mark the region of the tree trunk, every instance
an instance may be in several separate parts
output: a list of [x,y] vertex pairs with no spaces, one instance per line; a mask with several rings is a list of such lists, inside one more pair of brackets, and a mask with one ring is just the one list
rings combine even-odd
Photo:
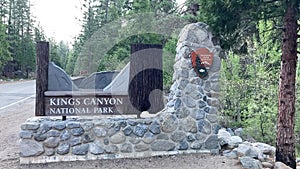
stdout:
[[296,9],[292,6],[286,10],[284,21],[284,26],[283,41],[282,50],[281,67],[279,87],[279,102],[277,128],[276,153],[276,161],[280,161],[293,168],[296,169],[295,149],[294,140],[295,142],[294,135],[295,107],[295,80],[296,74],[297,52],[297,30]]
[[45,113],[44,93],[48,90],[48,76],[49,56],[49,42],[44,42],[40,41],[42,42],[37,42],[36,49],[36,68],[37,66],[36,75],[36,96],[35,115],[38,116],[43,116],[47,115]]

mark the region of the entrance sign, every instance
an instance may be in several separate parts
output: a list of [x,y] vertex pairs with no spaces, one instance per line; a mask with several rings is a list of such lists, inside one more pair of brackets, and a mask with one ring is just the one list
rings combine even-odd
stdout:
[[200,78],[204,78],[205,77],[208,75],[208,71],[207,71],[210,67],[212,65],[213,61],[214,54],[210,52],[209,51],[207,48],[200,48],[192,52],[191,55],[192,65],[195,71]]
[[196,66],[196,59],[197,57],[200,58],[201,62],[201,64],[204,64],[206,69],[209,69],[213,62],[213,60],[214,54],[210,52],[209,51],[207,48],[200,48],[192,52],[192,60],[193,66]]
[[[188,25],[181,31],[177,45],[176,59],[174,65],[173,83],[170,88],[170,95],[165,106],[160,112],[160,106],[163,106],[162,81],[161,62],[161,47],[154,45],[142,45],[132,46],[130,62],[110,83],[110,75],[98,74],[89,79],[98,79],[93,84],[109,84],[105,88],[89,85],[84,88],[77,84],[92,82],[94,80],[78,81],[74,86],[71,78],[61,69],[55,66],[49,66],[49,61],[39,62],[46,57],[39,55],[38,77],[44,79],[37,79],[37,87],[42,87],[43,91],[37,89],[38,98],[37,105],[43,105],[42,109],[38,109],[37,113],[41,116],[64,116],[62,120],[55,118],[35,118],[28,120],[21,125],[20,138],[20,164],[26,164],[70,161],[80,161],[125,158],[134,158],[191,153],[210,153],[215,154],[221,152],[221,147],[217,132],[220,127],[218,116],[221,105],[218,99],[220,92],[219,80],[221,61],[219,56],[220,46],[214,46],[212,34],[207,24],[202,23],[194,23]],[[141,111],[146,111],[150,113],[143,113],[143,118],[137,119],[130,117],[121,117],[103,118],[103,115],[124,114],[131,113],[137,115]],[[208,51],[195,50],[193,57],[195,67],[191,67],[191,54],[186,49],[194,49],[195,46],[207,47]],[[209,69],[209,78],[201,80],[194,71],[196,69],[203,74]],[[213,63],[210,67],[206,67],[210,61],[205,55],[210,55],[209,51],[214,51],[214,58]],[[92,115],[88,117],[65,118],[74,115]],[[148,115],[157,110],[160,115],[150,117]],[[49,68],[48,72],[42,68]],[[46,86],[49,81],[50,87]],[[39,75],[45,73],[43,77]],[[202,138],[194,139],[198,136]],[[77,68],[81,70],[86,68]],[[99,115],[99,117],[92,116]]]
[[[121,76],[117,76],[119,72],[113,71],[99,72],[92,73],[92,75],[81,80],[79,85],[74,83],[68,74],[62,69],[53,63],[49,64],[49,42],[37,42],[37,59],[36,98],[36,116],[63,116],[64,120],[66,116],[107,115],[132,115],[134,114],[138,116],[144,111],[154,114],[160,111],[164,108],[162,92],[156,92],[156,90],[163,91],[162,70],[162,46],[149,44],[135,44],[131,45],[130,69],[129,73],[124,73],[120,72]],[[125,90],[120,92],[112,92],[116,89],[111,89],[111,92],[104,89],[111,84],[113,80],[120,81],[128,81],[120,86],[113,86],[116,88]],[[83,71],[83,73],[88,73]]]

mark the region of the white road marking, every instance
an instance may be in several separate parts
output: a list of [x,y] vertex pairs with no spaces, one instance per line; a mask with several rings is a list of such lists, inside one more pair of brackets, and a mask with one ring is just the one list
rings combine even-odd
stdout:
[[35,96],[35,95],[36,94],[32,95],[23,99],[18,101],[2,107],[1,106],[0,110],[3,110],[7,108],[17,104],[25,101]]

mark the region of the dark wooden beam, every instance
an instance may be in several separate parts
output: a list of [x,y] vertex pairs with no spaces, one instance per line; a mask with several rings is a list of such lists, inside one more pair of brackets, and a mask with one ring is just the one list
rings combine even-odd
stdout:
[[49,42],[37,42],[36,49],[37,56],[36,59],[36,68],[37,66],[36,75],[36,96],[35,115],[38,116],[43,116],[47,115],[45,113],[44,97],[44,93],[48,90],[48,75],[49,55]]

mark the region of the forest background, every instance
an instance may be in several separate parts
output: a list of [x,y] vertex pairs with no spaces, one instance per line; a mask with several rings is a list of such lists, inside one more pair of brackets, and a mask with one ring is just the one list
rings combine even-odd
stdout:
[[[224,126],[232,129],[243,128],[245,138],[252,139],[274,145],[276,140],[276,128],[278,108],[279,81],[282,39],[282,31],[283,23],[280,11],[273,13],[275,17],[255,17],[254,12],[247,9],[249,5],[259,6],[263,3],[273,4],[267,6],[261,14],[266,15],[276,7],[281,6],[280,1],[257,1],[241,0],[237,1],[213,0],[188,0],[182,5],[178,5],[175,0],[84,0],[81,9],[83,13],[82,26],[82,32],[74,38],[72,47],[63,41],[57,42],[51,37],[46,37],[42,27],[37,25],[38,21],[33,19],[32,6],[29,0],[0,0],[0,61],[1,79],[22,78],[33,78],[35,69],[35,44],[39,41],[50,41],[50,59],[72,76],[76,76],[80,73],[75,70],[76,60],[80,57],[86,42],[100,29],[119,18],[141,13],[151,13],[161,18],[173,15],[187,22],[204,22],[209,24],[215,33],[220,39],[220,45],[224,50],[221,73],[220,99],[222,106],[220,122]],[[120,70],[129,62],[130,50],[130,44],[138,43],[159,44],[163,45],[163,64],[164,88],[167,93],[172,82],[173,68],[178,32],[174,32],[171,36],[164,36],[153,33],[144,33],[131,36],[122,40],[111,48],[102,58],[97,71],[112,70]],[[297,65],[296,82],[296,113],[295,134],[298,157],[300,156],[300,76],[299,65]],[[116,26],[122,27],[122,23]],[[126,32],[126,29],[119,29]]]

